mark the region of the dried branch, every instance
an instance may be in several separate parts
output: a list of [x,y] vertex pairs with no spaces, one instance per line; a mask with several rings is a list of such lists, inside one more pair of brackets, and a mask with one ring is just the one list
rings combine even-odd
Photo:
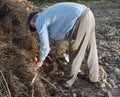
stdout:
[[8,86],[7,82],[4,75],[0,69],[0,73],[5,83],[5,87],[6,86],[9,97],[13,97],[11,95],[11,93]]
[[54,85],[43,77],[41,77],[41,79],[48,83],[50,85],[54,88],[56,89],[56,86]]

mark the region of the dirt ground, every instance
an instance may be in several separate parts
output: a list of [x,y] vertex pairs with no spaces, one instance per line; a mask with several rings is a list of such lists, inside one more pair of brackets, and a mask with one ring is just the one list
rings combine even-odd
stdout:
[[[39,48],[39,41],[37,33],[30,33],[26,24],[28,13],[34,10],[42,10],[51,5],[52,4],[47,4],[38,6],[34,6],[31,2],[28,2],[24,0],[0,0],[0,97],[120,97],[120,0],[114,0],[111,2],[107,2],[103,0],[99,1],[89,2],[80,2],[85,4],[90,7],[93,12],[95,16],[96,22],[96,35],[98,51],[100,70],[100,82],[101,84],[99,88],[88,82],[84,80],[77,78],[71,90],[67,90],[63,89],[58,83],[64,76],[64,70],[66,69],[67,63],[65,60],[63,55],[68,45],[66,41],[62,42],[60,41],[56,42],[53,40],[51,40],[51,51],[48,56],[42,68],[38,71],[38,75],[34,83],[31,87],[31,82],[36,73],[34,69],[34,64],[33,59],[36,55],[38,58]],[[83,68],[83,72],[85,69],[85,62],[83,62]]]

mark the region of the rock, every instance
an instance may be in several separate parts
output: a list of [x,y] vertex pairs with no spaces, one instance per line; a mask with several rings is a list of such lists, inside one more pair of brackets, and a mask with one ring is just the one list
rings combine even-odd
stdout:
[[112,87],[114,88],[118,88],[119,87],[115,84],[114,80],[109,78],[108,80]]
[[120,97],[120,88],[117,88],[113,89],[109,92],[111,92],[113,96],[118,97]]
[[109,89],[111,90],[113,88],[110,83],[105,83],[105,86]]
[[113,97],[111,93],[109,92],[107,92],[104,97]]
[[115,68],[114,72],[116,76],[120,76],[120,69],[119,68]]

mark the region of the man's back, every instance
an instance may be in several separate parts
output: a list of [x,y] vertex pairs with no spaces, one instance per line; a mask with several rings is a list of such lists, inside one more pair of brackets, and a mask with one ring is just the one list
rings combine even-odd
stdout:
[[38,26],[37,29],[39,33],[41,29],[42,29],[43,25],[47,27],[50,39],[51,38],[57,40],[63,40],[66,36],[68,33],[72,28],[77,19],[87,8],[85,5],[80,4],[76,3],[65,2],[61,3],[58,3],[52,6],[51,6],[42,12],[40,14],[38,17],[36,24]]

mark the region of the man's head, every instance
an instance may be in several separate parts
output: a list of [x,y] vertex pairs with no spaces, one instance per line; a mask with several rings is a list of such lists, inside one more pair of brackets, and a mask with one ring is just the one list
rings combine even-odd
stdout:
[[36,22],[37,14],[40,12],[31,12],[28,17],[28,22],[29,28],[31,32],[36,31],[35,24],[35,20]]

